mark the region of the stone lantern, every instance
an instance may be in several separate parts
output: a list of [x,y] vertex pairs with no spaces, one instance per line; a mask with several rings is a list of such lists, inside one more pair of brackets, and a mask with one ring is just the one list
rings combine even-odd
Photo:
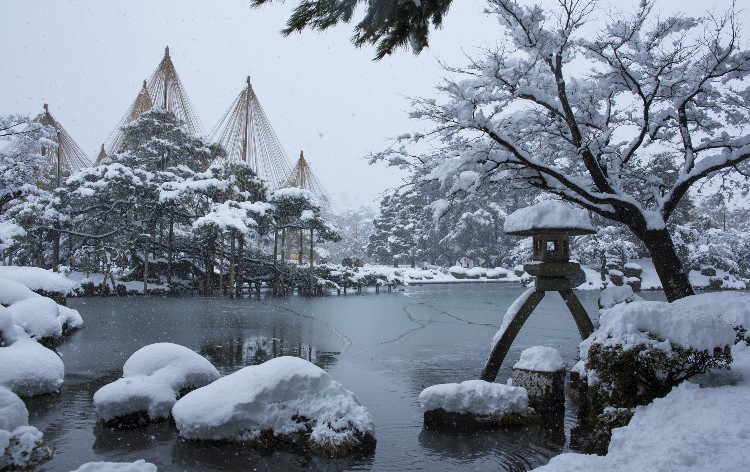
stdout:
[[586,211],[558,200],[545,200],[529,207],[520,209],[508,216],[505,221],[504,231],[513,236],[532,236],[532,261],[524,264],[524,270],[531,275],[536,277],[535,286],[526,291],[512,306],[505,315],[503,322],[504,332],[498,333],[499,339],[493,348],[480,379],[487,381],[494,381],[511,344],[527,319],[544,296],[546,291],[555,291],[559,292],[573,316],[583,340],[593,332],[593,325],[585,310],[572,290],[570,276],[580,271],[580,264],[570,261],[570,236],[596,233]]

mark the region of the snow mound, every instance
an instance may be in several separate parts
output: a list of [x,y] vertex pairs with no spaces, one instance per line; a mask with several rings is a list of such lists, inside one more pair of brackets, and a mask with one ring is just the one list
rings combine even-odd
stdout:
[[0,384],[20,396],[29,397],[57,391],[62,383],[64,376],[64,366],[58,355],[28,336],[22,328],[13,323],[9,310],[0,306],[0,345],[0,378]]
[[205,386],[220,377],[219,372],[208,360],[186,347],[170,343],[158,343],[143,347],[134,353],[123,366],[123,377],[99,389],[93,396],[96,409],[104,421],[110,421],[120,417],[145,412],[151,420],[167,419],[181,391]]
[[528,207],[519,209],[509,215],[504,221],[504,232],[512,234],[529,235],[531,231],[541,229],[555,229],[572,232],[578,234],[595,233],[587,211],[559,200],[544,200]]
[[99,462],[92,462],[84,464],[71,472],[157,472],[157,467],[153,464],[149,463],[142,459],[131,463]]
[[58,305],[52,299],[44,297],[33,297],[16,303],[8,307],[8,311],[11,315],[13,322],[21,327],[32,337],[37,339],[48,338],[56,338],[62,336],[62,326],[58,319]]
[[7,306],[31,298],[40,296],[23,284],[10,279],[0,277],[0,305],[4,305]]
[[442,409],[448,412],[457,413],[470,413],[478,415],[484,415],[503,416],[514,413],[526,417],[528,410],[528,400],[527,391],[523,388],[479,380],[470,380],[459,383],[439,384],[428,387],[420,393],[418,400],[423,411]]
[[600,309],[608,309],[622,303],[630,303],[636,301],[642,301],[642,298],[634,294],[632,287],[629,285],[617,286],[613,285],[602,290],[598,302]]
[[71,294],[78,285],[73,281],[61,275],[51,271],[34,267],[8,266],[0,266],[0,277],[12,280],[22,284],[34,291],[38,290],[42,290],[46,292],[56,292],[65,295]]
[[625,305],[621,304],[609,309],[601,311],[600,326],[592,335],[580,344],[580,357],[585,363],[591,344],[596,343],[608,346],[622,345],[624,349],[643,343],[655,346],[660,342],[649,337],[648,333],[686,348],[691,348],[701,351],[712,351],[716,348],[733,345],[735,338],[735,332],[729,324],[717,316],[665,302],[639,301]]
[[6,470],[11,468],[26,468],[42,456],[46,457],[47,450],[34,453],[41,446],[43,434],[36,428],[28,425],[28,411],[23,401],[15,394],[6,388],[0,386],[0,470]]
[[276,358],[256,366],[249,366],[186,395],[175,404],[172,413],[181,436],[187,439],[204,440],[252,441],[269,432],[279,441],[300,439],[299,445],[312,450],[324,450],[335,454],[339,450],[362,449],[374,444],[374,429],[372,417],[352,393],[344,388],[322,369],[303,359],[285,356]]
[[539,372],[556,372],[564,369],[564,363],[557,349],[545,346],[534,346],[523,350],[520,359],[513,367],[515,369],[521,369]]

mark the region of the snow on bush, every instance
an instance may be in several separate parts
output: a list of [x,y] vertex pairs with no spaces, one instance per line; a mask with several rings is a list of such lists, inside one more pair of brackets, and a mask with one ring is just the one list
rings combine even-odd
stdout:
[[459,383],[439,384],[428,387],[420,393],[418,400],[423,411],[428,411],[441,409],[453,413],[469,413],[479,415],[506,416],[512,414],[526,416],[528,412],[528,396],[524,388],[479,380],[470,380]]
[[31,298],[40,296],[23,284],[10,279],[0,277],[0,305],[7,306]]
[[677,308],[683,310],[697,311],[709,315],[713,315],[719,317],[731,325],[735,330],[740,338],[744,337],[750,329],[750,293],[734,292],[717,292],[697,295],[686,297],[675,301],[671,304]]
[[613,285],[605,288],[600,294],[598,304],[600,309],[608,309],[622,303],[630,303],[636,301],[642,301],[642,298],[634,294],[632,287],[628,285],[617,286]]
[[16,303],[8,307],[8,311],[11,315],[13,322],[21,327],[32,337],[37,339],[50,338],[56,338],[62,336],[62,326],[58,319],[58,305],[52,299],[44,297],[34,297]]
[[75,282],[61,275],[51,271],[34,267],[8,266],[0,266],[0,277],[12,280],[22,284],[34,291],[41,290],[50,293],[55,292],[64,295],[70,295],[77,286]]
[[25,397],[29,397],[58,391],[64,377],[64,366],[58,355],[28,336],[24,329],[14,323],[8,309],[0,306],[0,367],[0,386],[4,386],[18,395]]
[[534,346],[523,350],[520,359],[513,367],[515,369],[521,369],[540,372],[556,372],[564,369],[564,363],[557,349],[545,346]]
[[335,455],[374,447],[374,428],[371,416],[354,395],[330,377],[328,373],[309,362],[295,357],[279,357],[256,366],[249,366],[186,395],[174,405],[172,412],[181,437],[194,440],[227,440],[267,446],[271,443],[301,447],[309,451]]
[[156,420],[168,418],[171,410],[181,392],[187,389],[193,389],[205,386],[220,377],[219,372],[208,360],[186,347],[170,343],[158,343],[146,346],[135,352],[126,362],[123,367],[123,377],[99,389],[93,396],[96,409],[104,421],[108,421],[134,414],[146,413],[149,419]]
[[0,385],[0,471],[12,468],[27,468],[50,457],[50,451],[42,445],[42,434],[37,428],[28,425],[28,411],[23,401],[16,394]]
[[157,468],[156,465],[149,463],[142,459],[129,463],[103,462],[92,462],[84,464],[71,472],[156,472]]
[[674,386],[691,377],[711,369],[726,369],[731,363],[730,348],[735,342],[735,332],[730,325],[718,316],[664,302],[639,301],[628,304],[622,304],[601,311],[600,327],[580,345],[580,354],[590,386],[594,387],[590,396],[595,405],[594,410],[599,411],[606,405],[618,408],[629,408],[648,403],[654,399],[666,395]]

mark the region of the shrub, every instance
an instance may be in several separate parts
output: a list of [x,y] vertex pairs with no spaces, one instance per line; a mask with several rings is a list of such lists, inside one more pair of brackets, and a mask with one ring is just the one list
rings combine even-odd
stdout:
[[591,390],[598,407],[594,411],[600,411],[605,406],[620,408],[629,408],[650,403],[656,398],[665,396],[671,389],[690,377],[704,373],[710,369],[729,369],[732,361],[730,345],[715,349],[711,352],[688,348],[664,341],[656,344],[639,343],[625,350],[621,344],[607,345],[595,343],[589,348],[586,369],[599,381]]

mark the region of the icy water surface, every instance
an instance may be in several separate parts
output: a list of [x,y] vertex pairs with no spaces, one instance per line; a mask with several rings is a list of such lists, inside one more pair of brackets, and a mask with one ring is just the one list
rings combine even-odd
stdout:
[[[519,285],[492,283],[411,286],[400,292],[311,298],[297,297],[233,300],[215,297],[71,299],[68,304],[81,312],[86,325],[59,347],[67,371],[61,393],[29,400],[30,423],[43,431],[46,442],[57,450],[54,459],[40,470],[71,471],[86,462],[147,460],[157,465],[160,471],[331,470],[501,470],[524,471],[546,463],[551,457],[571,448],[569,431],[576,418],[572,410],[552,424],[466,435],[446,434],[423,430],[417,395],[429,385],[478,378],[505,310],[523,291]],[[139,348],[158,341],[182,344],[206,356],[224,375],[279,355],[295,355],[314,361],[360,398],[374,418],[378,443],[374,455],[344,459],[327,459],[286,452],[264,454],[238,446],[193,443],[179,439],[175,427],[168,422],[153,424],[144,429],[124,430],[104,427],[98,421],[91,397],[97,389],[119,377],[124,361]],[[541,344],[557,348],[570,367],[574,362],[579,337],[574,323],[558,294],[549,292],[520,332],[497,379],[504,382],[524,348]],[[590,315],[596,315],[596,292],[577,292]],[[660,294],[646,293],[643,298],[662,298]]]

